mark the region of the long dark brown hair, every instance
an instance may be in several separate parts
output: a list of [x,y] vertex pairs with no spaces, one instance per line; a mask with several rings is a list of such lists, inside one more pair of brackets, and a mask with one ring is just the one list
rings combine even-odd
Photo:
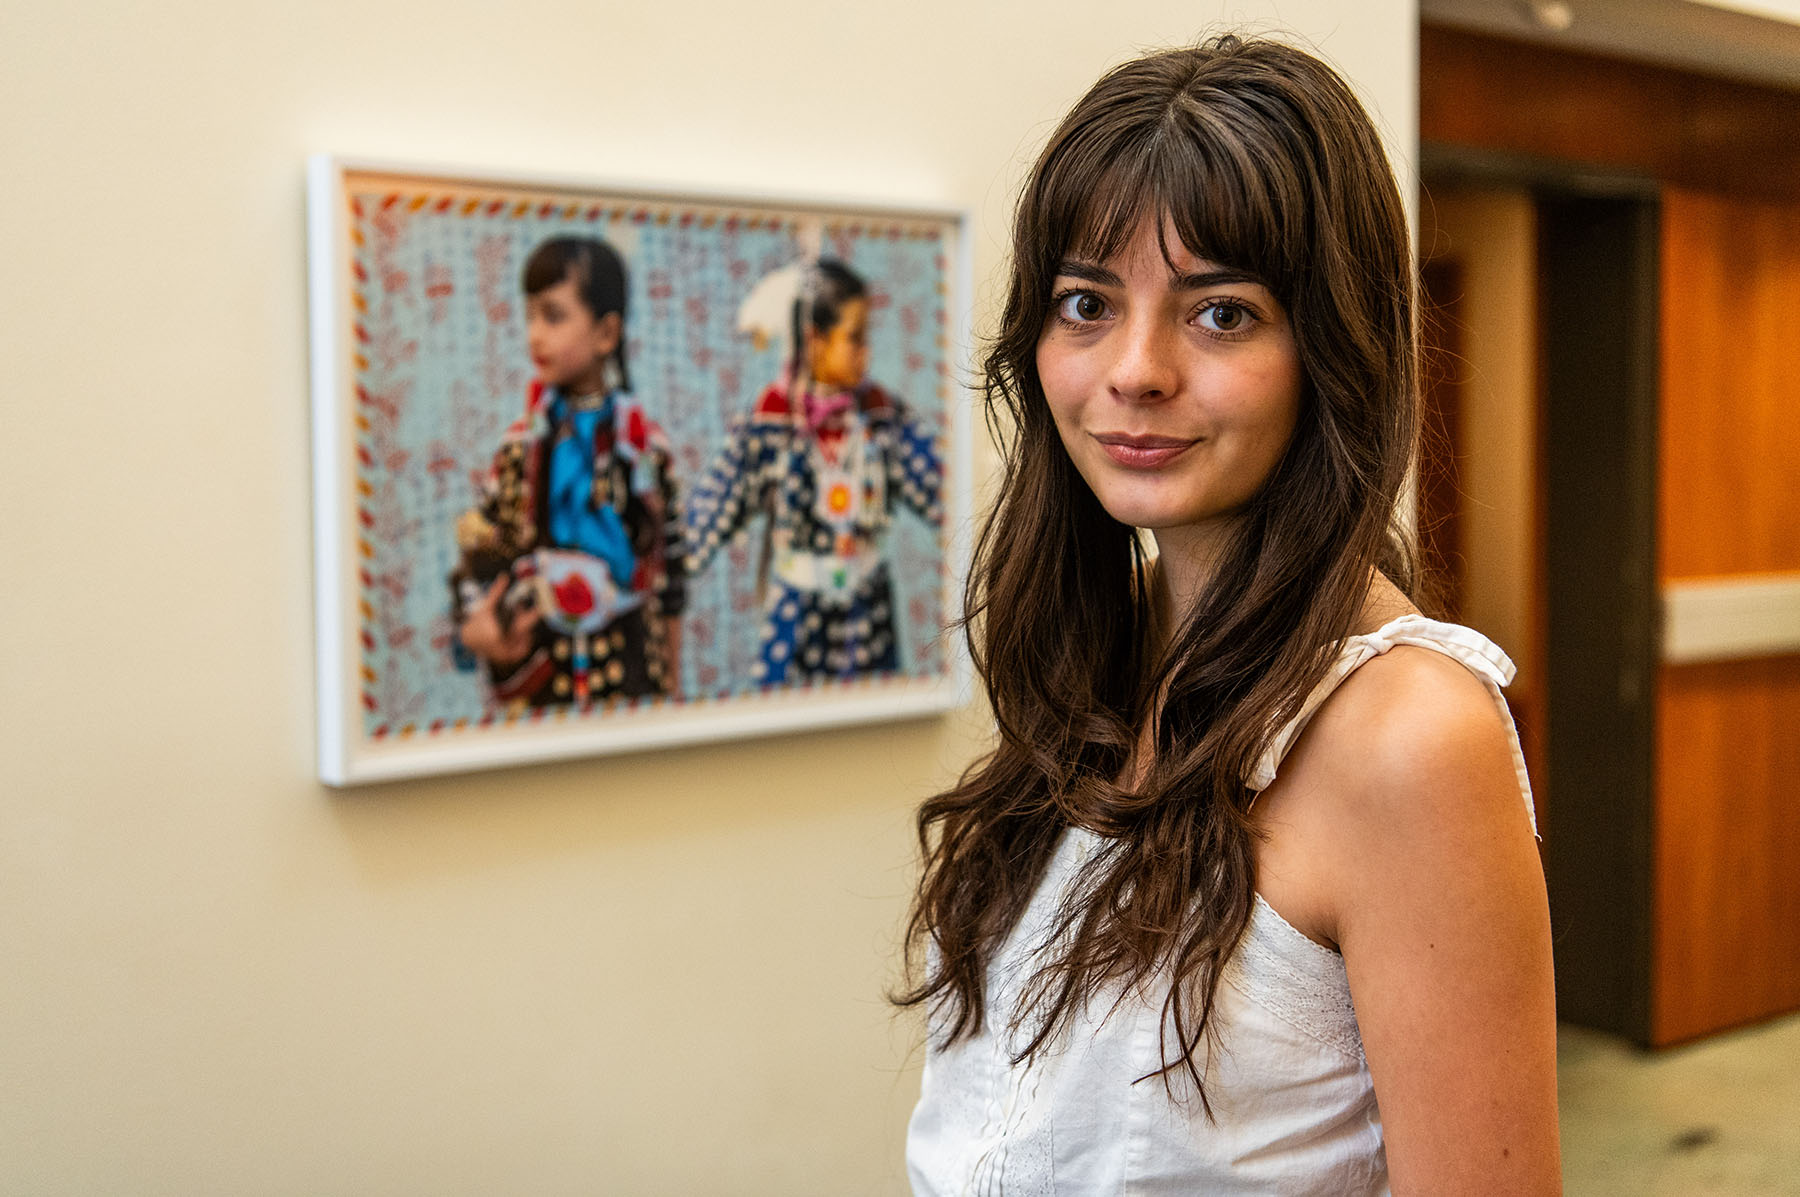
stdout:
[[[1200,1048],[1223,967],[1249,922],[1256,888],[1246,779],[1272,731],[1294,715],[1357,620],[1377,569],[1411,594],[1414,551],[1396,510],[1417,437],[1415,290],[1409,233],[1394,178],[1369,116],[1331,67],[1287,45],[1225,36],[1198,47],[1150,55],[1109,72],[1073,107],[1044,148],[1018,200],[1010,284],[1000,328],[983,360],[988,419],[1005,454],[1001,488],[978,540],[966,593],[965,635],[998,725],[997,744],[917,816],[924,870],[908,927],[909,987],[895,1001],[929,1008],[940,1045],[978,1033],[988,1015],[984,978],[999,946],[1018,922],[1065,829],[1088,828],[1103,844],[1059,914],[1016,1014],[1020,1061],[1039,1052],[1086,1002],[1115,1002],[1147,981],[1166,986],[1161,1077],[1185,1067],[1205,1103]],[[1193,255],[1261,278],[1290,315],[1304,380],[1297,428],[1283,458],[1238,518],[1200,599],[1175,615],[1165,648],[1152,636],[1148,564],[1136,532],[1108,515],[1071,463],[1047,408],[1035,361],[1062,261],[1110,259],[1147,219],[1172,232]],[[1135,781],[1125,776],[1149,720],[1151,752]]]

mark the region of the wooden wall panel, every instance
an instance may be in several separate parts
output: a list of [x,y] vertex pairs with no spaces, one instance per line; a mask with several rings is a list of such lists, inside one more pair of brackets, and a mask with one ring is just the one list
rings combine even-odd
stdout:
[[1663,199],[1660,455],[1659,510],[1660,570],[1662,580],[1750,572],[1800,571],[1800,204],[1755,201],[1670,188]]
[[1659,717],[1652,1010],[1653,1041],[1661,1046],[1800,1007],[1800,656],[1664,668],[1662,672]]
[[1611,166],[1651,176],[1680,155],[1680,128],[1654,82],[1645,79],[1639,64],[1557,50],[1534,43],[1520,43],[1426,23],[1421,26],[1420,115],[1422,141]]
[[1460,426],[1464,395],[1463,317],[1459,307],[1464,287],[1462,263],[1451,257],[1439,257],[1421,264],[1421,283],[1427,310],[1421,325],[1421,444],[1418,479],[1418,518],[1422,561],[1442,619],[1464,620],[1465,559],[1460,462],[1464,452]]
[[1422,141],[1615,169],[1677,184],[1745,195],[1800,200],[1800,93],[1527,42],[1519,42],[1425,22],[1420,37],[1420,112]]

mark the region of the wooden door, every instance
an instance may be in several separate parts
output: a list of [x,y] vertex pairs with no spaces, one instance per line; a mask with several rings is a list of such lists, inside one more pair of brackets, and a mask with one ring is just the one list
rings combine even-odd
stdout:
[[1652,1039],[1662,1045],[1800,1008],[1800,651],[1800,203],[1759,201],[1668,188],[1661,208],[1658,573],[1664,607],[1663,663],[1658,667]]

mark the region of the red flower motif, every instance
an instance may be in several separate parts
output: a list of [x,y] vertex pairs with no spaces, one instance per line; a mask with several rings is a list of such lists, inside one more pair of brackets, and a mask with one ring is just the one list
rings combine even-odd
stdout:
[[578,617],[586,614],[592,610],[594,605],[594,594],[584,578],[577,574],[571,574],[565,580],[554,587],[554,593],[560,610],[568,615]]
[[636,448],[641,451],[647,447],[648,435],[648,426],[642,412],[635,408],[629,411],[627,419],[627,439]]

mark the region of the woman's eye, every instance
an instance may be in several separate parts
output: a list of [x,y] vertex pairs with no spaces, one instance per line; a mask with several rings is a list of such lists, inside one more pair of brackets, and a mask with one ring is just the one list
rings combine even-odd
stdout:
[[1250,312],[1244,307],[1236,304],[1224,302],[1216,302],[1207,305],[1201,312],[1198,317],[1202,326],[1214,332],[1227,333],[1241,331],[1251,323],[1253,318]]
[[1058,313],[1063,319],[1073,323],[1088,323],[1102,318],[1107,310],[1105,301],[1099,296],[1091,292],[1072,292],[1063,297],[1058,306]]

